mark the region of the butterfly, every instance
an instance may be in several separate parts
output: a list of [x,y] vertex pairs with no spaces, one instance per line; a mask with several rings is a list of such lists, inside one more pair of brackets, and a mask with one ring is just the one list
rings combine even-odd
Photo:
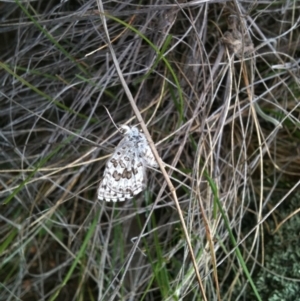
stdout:
[[120,128],[123,138],[118,145],[111,157],[107,161],[104,173],[98,189],[98,199],[103,200],[116,202],[119,201],[125,201],[126,199],[130,199],[146,188],[146,166],[154,167],[158,167],[158,166],[151,149],[145,136],[142,132],[140,132],[136,126],[121,125]]

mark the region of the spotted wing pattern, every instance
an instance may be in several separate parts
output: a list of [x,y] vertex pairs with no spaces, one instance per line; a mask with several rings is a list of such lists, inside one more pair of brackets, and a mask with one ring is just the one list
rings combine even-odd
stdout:
[[149,146],[146,137],[135,126],[131,127],[126,125],[121,125],[120,130],[124,136],[115,150],[112,156],[108,159],[104,173],[98,189],[98,199],[103,200],[116,202],[117,201],[125,201],[126,199],[130,199],[135,195],[145,189],[146,169],[147,166],[157,167],[157,163]]

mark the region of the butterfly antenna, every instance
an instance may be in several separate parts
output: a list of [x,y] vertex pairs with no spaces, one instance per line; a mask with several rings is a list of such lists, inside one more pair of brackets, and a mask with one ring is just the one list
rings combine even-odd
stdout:
[[103,105],[103,106],[107,112],[108,115],[114,125],[119,132],[120,132],[120,130],[118,126],[117,126],[112,118],[112,117],[109,112],[107,108],[105,108],[107,107]]

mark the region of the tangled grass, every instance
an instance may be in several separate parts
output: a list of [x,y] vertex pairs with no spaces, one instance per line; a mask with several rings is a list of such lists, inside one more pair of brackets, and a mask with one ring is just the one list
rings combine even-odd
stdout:
[[[295,192],[299,182],[299,49],[299,4],[295,1],[258,1],[253,5],[252,1],[193,1],[186,3],[152,2],[84,1],[26,1],[15,0],[2,5],[1,42],[0,154],[1,244],[0,300],[247,300],[262,299],[254,274],[264,266],[264,234],[268,226],[268,217],[281,219],[278,209]],[[107,159],[121,138],[106,112],[105,105],[116,123],[146,124],[167,172],[164,176],[160,169],[149,171],[146,191],[129,201],[122,203],[99,202],[96,197],[97,187]],[[138,108],[143,120],[135,119],[134,106]],[[175,192],[170,191],[166,183],[170,178]],[[197,280],[194,265],[201,275]],[[232,15],[237,23],[228,23]],[[188,244],[192,246],[193,262]],[[250,290],[252,299],[246,299]]]

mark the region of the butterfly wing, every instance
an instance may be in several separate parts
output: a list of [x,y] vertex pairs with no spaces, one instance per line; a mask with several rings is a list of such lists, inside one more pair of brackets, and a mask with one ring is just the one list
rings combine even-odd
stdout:
[[139,155],[136,149],[130,148],[127,149],[126,154],[124,154],[120,151],[118,146],[118,148],[112,156],[107,162],[103,177],[98,190],[98,199],[103,200],[116,202],[117,201],[124,201],[127,199],[131,199],[135,195],[142,191],[145,187],[145,167],[142,160]]
[[152,167],[158,167],[157,161],[156,160],[149,145],[147,144],[144,148],[143,154],[144,152],[144,157],[143,159],[146,165]]

